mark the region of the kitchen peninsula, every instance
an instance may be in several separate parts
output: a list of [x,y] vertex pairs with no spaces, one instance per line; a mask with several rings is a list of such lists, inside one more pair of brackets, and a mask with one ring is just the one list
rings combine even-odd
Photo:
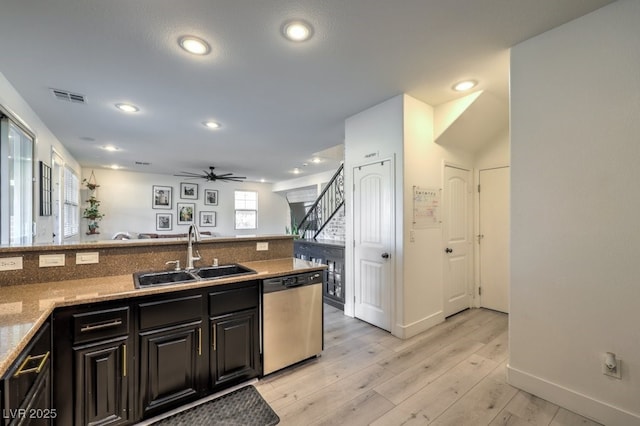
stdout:
[[[81,386],[89,386],[96,377],[80,379],[83,369],[77,366],[104,360],[108,366],[106,376],[96,378],[105,381],[115,368],[119,373],[114,380],[119,401],[116,411],[104,414],[118,420],[108,424],[127,424],[152,416],[233,384],[247,377],[256,377],[262,374],[259,349],[259,325],[260,284],[264,279],[305,272],[322,271],[325,266],[294,258],[292,236],[262,236],[256,237],[202,239],[197,245],[203,265],[212,265],[214,258],[221,264],[238,263],[253,270],[255,274],[138,289],[134,286],[133,273],[145,270],[167,270],[166,261],[184,260],[186,240],[172,240],[111,242],[39,247],[0,248],[0,260],[20,256],[23,260],[23,270],[0,272],[0,373],[6,383],[33,345],[32,340],[53,336],[50,365],[54,366],[51,385],[55,390],[62,380],[73,395],[73,402],[53,403],[60,421],[76,424],[88,424],[87,414],[101,408],[90,404],[90,398],[84,401]],[[157,339],[171,343],[174,335],[191,345],[195,355],[184,358],[194,360],[190,369],[193,373],[192,388],[172,394],[164,400],[151,398],[157,389],[143,389],[142,382],[151,383],[145,375],[153,373],[155,367],[143,365],[141,359],[153,359],[148,351],[163,351]],[[238,338],[231,327],[227,328],[228,319],[244,326],[242,336],[250,337],[251,341],[242,342],[257,358],[239,374],[234,370],[225,371],[227,351],[216,352],[216,329],[220,338]],[[66,266],[40,267],[41,257],[64,254]],[[98,253],[98,263],[82,264],[82,258],[94,259],[95,255],[86,253]],[[0,389],[0,393],[6,409],[8,392]],[[101,339],[91,341],[90,333],[98,333]],[[63,361],[75,366],[62,371]],[[70,344],[59,350],[65,338]],[[167,318],[167,327],[159,323]],[[169,328],[177,330],[168,335]]]

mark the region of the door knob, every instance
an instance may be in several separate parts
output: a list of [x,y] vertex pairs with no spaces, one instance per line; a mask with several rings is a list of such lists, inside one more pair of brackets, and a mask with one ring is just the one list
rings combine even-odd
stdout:
[[384,253],[380,256],[384,259],[388,259],[390,257],[389,253]]
[[454,250],[450,248],[446,248],[445,251],[447,253],[452,253],[453,251]]

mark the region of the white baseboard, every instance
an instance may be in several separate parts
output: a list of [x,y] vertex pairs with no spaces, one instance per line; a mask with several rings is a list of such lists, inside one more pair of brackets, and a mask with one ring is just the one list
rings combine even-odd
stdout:
[[414,336],[444,321],[445,319],[443,311],[439,311],[427,317],[407,325],[396,324],[392,331],[393,335],[402,339],[406,339]]
[[640,416],[610,405],[543,379],[514,368],[509,365],[507,367],[507,380],[509,384],[569,410],[607,426],[640,426]]

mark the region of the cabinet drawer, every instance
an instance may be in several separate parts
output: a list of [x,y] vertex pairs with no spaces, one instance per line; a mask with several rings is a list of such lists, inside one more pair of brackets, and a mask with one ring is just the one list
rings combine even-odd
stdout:
[[127,334],[129,333],[129,307],[118,307],[118,308],[74,314],[73,317],[73,340],[74,344],[109,338]]
[[203,311],[202,305],[203,299],[203,295],[192,295],[194,296],[176,297],[139,304],[139,320],[140,330],[178,324],[202,319]]
[[42,376],[49,375],[49,371],[51,344],[51,329],[48,321],[41,328],[30,343],[7,373],[5,383],[5,409],[16,409],[23,406],[29,402],[27,397],[32,394],[36,384],[48,378]]
[[209,292],[209,314],[211,317],[258,307],[259,303],[259,292],[257,283],[252,283],[248,285],[244,283],[242,287],[234,288],[222,288],[218,290]]

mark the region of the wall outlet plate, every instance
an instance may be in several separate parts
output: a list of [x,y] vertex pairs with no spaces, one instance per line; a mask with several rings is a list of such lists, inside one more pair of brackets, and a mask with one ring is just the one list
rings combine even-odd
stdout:
[[616,358],[616,368],[615,368],[611,370],[606,366],[606,355],[602,363],[602,373],[605,375],[619,379],[621,379],[621,375],[622,361],[620,358]]
[[95,264],[99,263],[99,252],[86,252],[82,253],[76,253],[76,264]]
[[20,255],[20,257],[8,257],[0,258],[0,271],[19,270],[23,269],[23,259]]
[[259,251],[268,251],[268,247],[269,243],[267,242],[257,242],[256,245],[256,250]]
[[39,267],[48,267],[65,266],[65,254],[53,254],[49,255],[39,255]]

